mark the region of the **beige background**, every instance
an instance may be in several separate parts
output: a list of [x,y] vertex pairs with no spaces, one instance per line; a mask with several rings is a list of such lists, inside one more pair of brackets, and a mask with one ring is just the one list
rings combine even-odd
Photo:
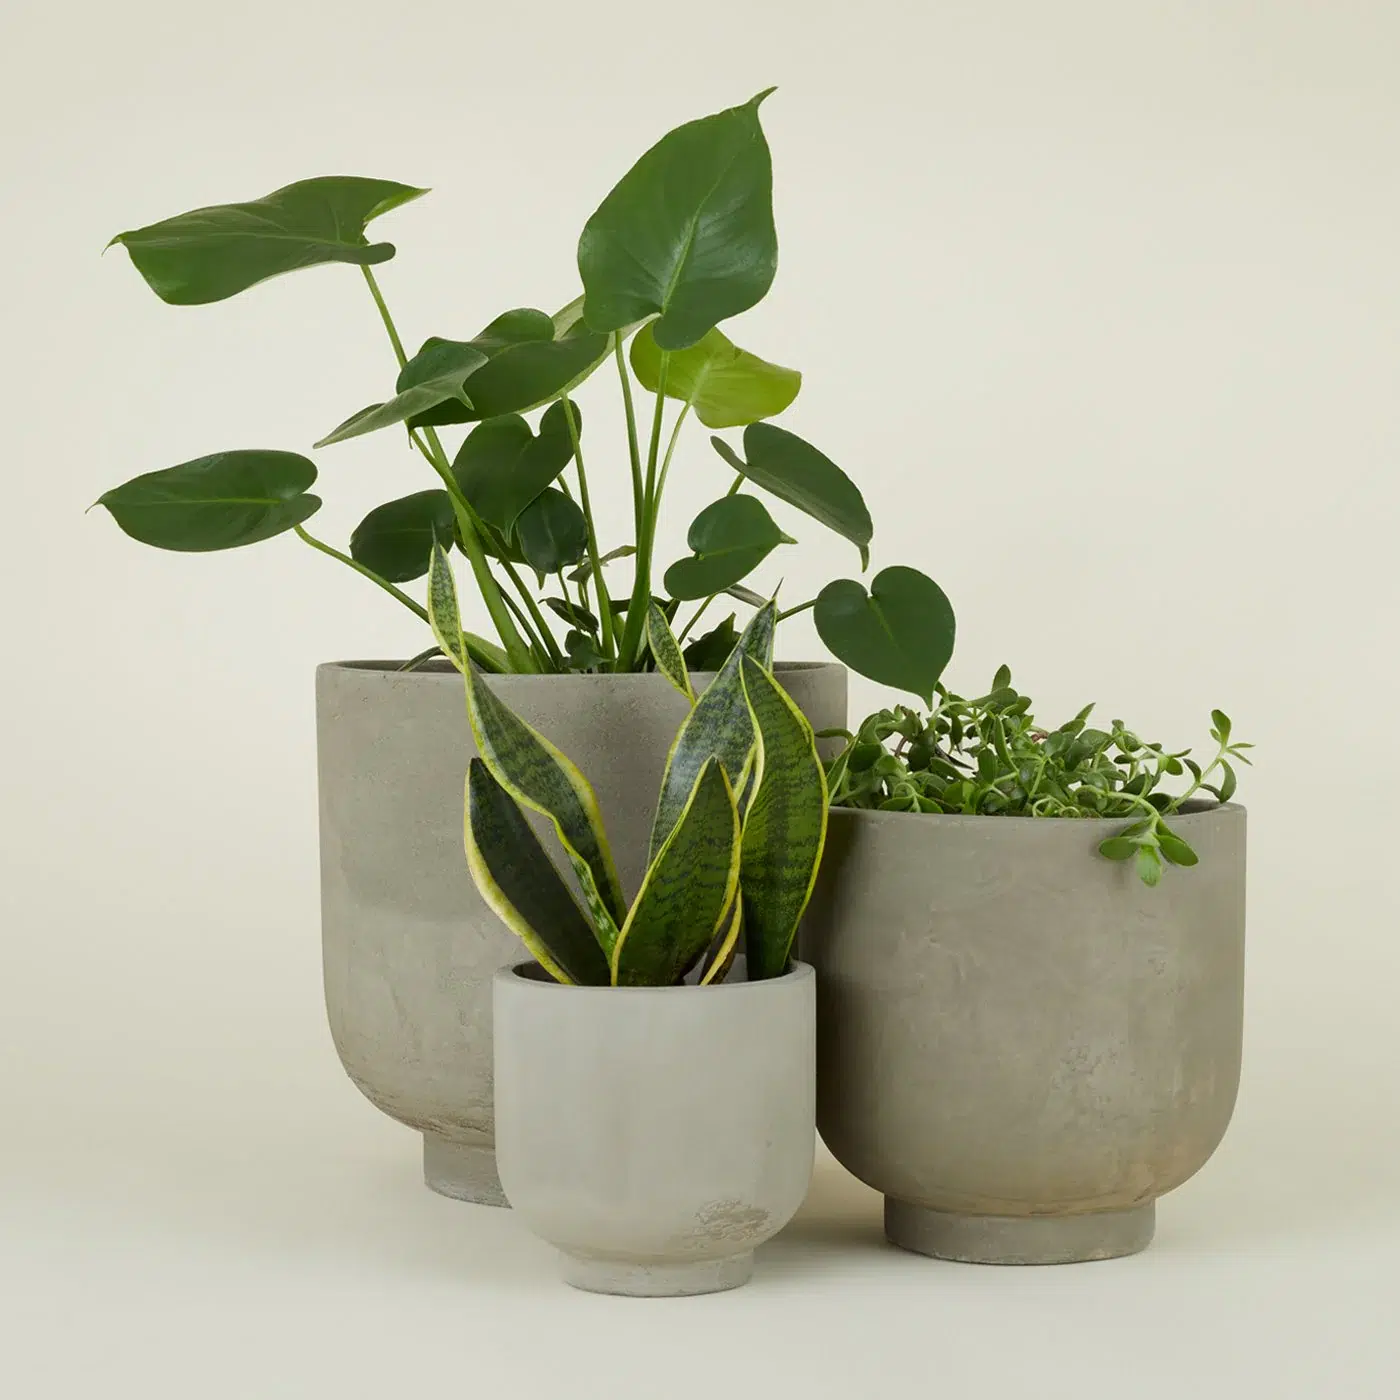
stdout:
[[[4,202],[4,802],[0,835],[0,1391],[28,1396],[390,1396],[423,1392],[543,1396],[1134,1395],[1394,1396],[1400,1379],[1392,1317],[1400,1223],[1400,938],[1396,891],[1396,465],[1400,439],[1400,10],[1355,0],[981,4],[720,0],[692,7],[595,0],[589,4],[36,3],[22,0],[0,19],[0,196]],[[978,688],[1004,659],[1053,719],[1092,699],[1170,743],[1203,743],[1212,704],[1260,746],[1241,793],[1252,813],[1250,996],[1245,1086],[1232,1135],[1204,1174],[1165,1203],[1153,1252],[1112,1266],[1019,1273],[943,1267],[881,1249],[875,1198],[826,1167],[810,1208],[744,1293],[687,1304],[633,1306],[568,1294],[511,1217],[451,1206],[416,1187],[415,1140],[361,1101],[335,1065],[319,1002],[310,676],[317,659],[415,651],[423,639],[377,592],[288,537],[240,554],[186,559],[138,548],[88,503],[123,478],[224,447],[301,449],[390,384],[390,354],[354,271],[318,269],[206,309],[161,306],[106,240],[116,230],[325,172],[363,173],[435,187],[375,229],[401,248],[381,279],[407,337],[470,334],[502,308],[570,299],[576,232],[611,183],[662,130],[778,82],[765,119],[775,154],[782,268],[769,301],[730,327],[740,343],[807,375],[789,421],[861,481],[876,517],[875,563],[916,562],[941,579],[960,615],[953,684]],[[390,434],[318,453],[328,505],[316,525],[340,543],[367,507],[431,482]],[[845,543],[785,515],[801,541],[762,575],[796,601],[856,561]],[[583,398],[610,541],[628,515],[610,380]],[[727,479],[697,431],[677,462],[664,559]],[[784,629],[783,655],[816,654],[805,620]]]

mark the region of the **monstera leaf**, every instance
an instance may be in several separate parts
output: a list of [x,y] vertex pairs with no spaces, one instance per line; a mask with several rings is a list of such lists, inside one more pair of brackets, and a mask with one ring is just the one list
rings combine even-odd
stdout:
[[350,552],[354,559],[389,582],[405,582],[420,578],[428,572],[433,547],[438,541],[450,546],[455,536],[455,518],[452,502],[446,491],[438,489],[418,492],[389,502],[374,509],[362,520],[351,535]]
[[118,234],[111,242],[125,247],[140,274],[165,303],[184,305],[210,303],[226,299],[270,277],[331,261],[369,266],[394,257],[392,243],[368,243],[364,229],[371,220],[424,194],[427,190],[394,182],[346,176],[330,176],[296,182],[255,201],[200,208],[151,225]]
[[[801,373],[766,361],[736,346],[717,328],[711,330],[692,347],[670,353],[666,363],[664,394],[690,404],[701,422],[712,429],[741,426],[782,413],[792,402],[801,387]],[[648,324],[634,335],[630,355],[632,367],[641,385],[653,394],[661,385],[662,352],[656,342],[653,325]]]
[[508,537],[524,509],[555,481],[574,456],[573,436],[581,432],[581,414],[573,405],[574,433],[570,433],[563,403],[556,403],[542,417],[538,434],[533,432],[524,418],[515,413],[482,421],[465,439],[453,463],[453,473],[469,503],[482,519]]
[[705,508],[692,522],[687,541],[695,555],[675,563],[665,572],[664,585],[671,597],[683,600],[701,599],[724,590],[750,574],[778,544],[796,542],[779,528],[761,502],[752,496],[727,496]]

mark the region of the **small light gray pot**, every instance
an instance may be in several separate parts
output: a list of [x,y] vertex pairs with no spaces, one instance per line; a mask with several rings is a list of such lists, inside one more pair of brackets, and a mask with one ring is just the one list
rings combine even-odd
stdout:
[[752,1273],[754,1248],[776,1234],[794,1216],[809,1187],[815,1147],[815,1002],[813,969],[798,963],[783,977],[755,983],[731,980],[711,987],[589,988],[557,985],[532,963],[501,971],[495,978],[496,1135],[500,1174],[512,1206],[530,1229],[560,1250],[565,1282],[588,1291],[636,1296],[676,1296],[715,1292],[743,1285]]
[[1124,821],[948,816],[832,810],[824,862],[802,937],[803,956],[818,970],[818,1125],[826,1145],[851,1172],[886,1196],[886,1233],[894,1244],[937,1257],[981,1263],[1060,1263],[1113,1257],[1145,1248],[1153,1236],[1156,1199],[1191,1177],[1217,1148],[1232,1114],[1240,1072],[1245,914],[1245,810],[1229,803],[1171,821],[1200,855],[1196,868],[1167,868],[1158,888],[1144,887],[1131,866],[1098,856],[1097,843],[1124,828]]
[[[316,677],[324,982],[330,1028],[338,1054],[352,1081],[383,1111],[423,1134],[425,1180],[442,1194],[477,1203],[505,1204],[495,1166],[492,1104],[491,979],[498,968],[521,957],[520,943],[481,902],[467,870],[463,846],[464,779],[472,746],[461,676],[443,662],[405,675],[391,662],[343,662],[319,666]],[[641,879],[650,827],[666,756],[687,708],[686,701],[659,675],[494,676],[489,683],[502,700],[575,761],[596,788],[625,889],[633,893]],[[817,728],[843,726],[846,718],[846,672],[839,664],[779,664],[779,680]],[[702,688],[713,676],[697,673],[693,683]]]

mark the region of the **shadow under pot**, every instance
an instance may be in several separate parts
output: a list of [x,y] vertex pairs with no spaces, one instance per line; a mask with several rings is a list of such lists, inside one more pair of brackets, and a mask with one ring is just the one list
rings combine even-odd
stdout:
[[[464,780],[475,747],[469,733],[462,676],[444,662],[403,674],[390,661],[322,664],[316,676],[324,988],[332,1038],[349,1077],[378,1108],[423,1135],[424,1179],[438,1193],[476,1203],[504,1205],[494,1149],[491,987],[496,970],[520,958],[520,942],[483,903],[470,877],[464,854]],[[490,687],[507,706],[572,758],[595,788],[627,895],[634,894],[642,876],[656,797],[671,744],[689,706],[664,677],[656,674],[493,676]],[[815,728],[840,727],[846,723],[846,671],[837,664],[778,664],[776,675]],[[714,677],[695,674],[697,691]]]
[[1122,829],[1123,821],[832,811],[824,860],[802,935],[802,951],[818,976],[818,1124],[823,1141],[849,1171],[885,1195],[885,1233],[895,1245],[936,1257],[979,1263],[1038,1264],[1104,1259],[1143,1250],[1154,1235],[1156,1200],[1199,1171],[1221,1140],[1233,1111],[1240,1073],[1245,915],[1245,810],[1230,804],[1185,813],[1169,822],[1200,855],[1195,868],[1167,868],[1157,888],[1144,886],[1131,866],[1098,855],[1098,842]]
[[729,980],[716,986],[564,987],[531,963],[500,972],[495,979],[496,1132],[501,1178],[511,1203],[531,1231],[558,1248],[565,1282],[586,1291],[637,1296],[677,1296],[716,1292],[742,1285],[752,1274],[755,1248],[775,1235],[795,1214],[808,1190],[815,1149],[815,1000],[812,968],[794,963],[785,976],[751,983],[743,980],[743,959],[737,959]]

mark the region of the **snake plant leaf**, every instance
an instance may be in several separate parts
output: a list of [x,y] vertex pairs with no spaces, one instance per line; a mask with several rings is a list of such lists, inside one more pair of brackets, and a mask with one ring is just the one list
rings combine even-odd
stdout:
[[578,985],[609,985],[611,977],[610,965],[589,924],[520,809],[479,758],[470,759],[466,789],[466,852],[469,871],[484,901],[510,929],[518,935],[538,962],[558,981]]
[[759,121],[759,107],[771,88],[744,104],[686,124],[668,133],[636,162],[588,220],[578,244],[578,265],[585,292],[584,317],[595,331],[616,331],[656,314],[655,343],[666,351],[692,346],[719,322],[752,307],[768,292],[777,268],[777,242],[773,219],[771,156]]
[[307,492],[318,476],[313,462],[297,454],[281,451],[245,450],[217,453],[135,477],[98,498],[127,536],[154,547],[181,552],[208,552],[240,547],[271,538],[302,523],[321,507],[320,498]]
[[[722,939],[709,949],[699,982],[702,986],[723,982],[729,973],[736,953],[742,925],[742,897],[735,900],[733,911]],[[741,854],[741,879],[742,875],[742,858]]]
[[460,671],[466,674],[470,668],[470,658],[461,625],[460,611],[451,564],[446,549],[436,540],[431,549],[427,603],[430,625],[439,647]]
[[827,828],[827,787],[812,728],[795,704],[767,671],[745,656],[741,663],[742,680],[758,742],[755,789],[745,813],[742,838],[741,877],[745,947],[750,981],[780,976],[786,971],[794,938],[815,882]]
[[725,461],[753,483],[800,510],[855,544],[860,552],[862,570],[869,566],[869,547],[873,534],[873,524],[861,492],[841,468],[810,444],[793,433],[772,424],[754,422],[744,432],[745,461],[718,437],[711,437],[712,444]]
[[421,577],[428,572],[434,543],[442,542],[449,546],[455,538],[456,524],[452,502],[446,491],[435,489],[418,492],[386,503],[369,512],[351,534],[350,554],[356,561],[388,581],[407,582]]
[[716,938],[733,903],[738,885],[741,830],[733,790],[719,760],[713,757],[703,764],[670,836],[650,864],[641,887],[611,952],[612,981],[619,986],[672,986],[696,964]]
[[819,593],[813,614],[820,639],[837,658],[868,679],[913,693],[931,707],[933,689],[952,654],[955,638],[955,618],[948,598],[933,580],[915,569],[895,565],[876,574],[868,591],[855,580],[835,580]]
[[673,598],[684,600],[704,599],[739,582],[756,568],[779,544],[796,542],[776,525],[763,503],[753,496],[734,495],[721,498],[703,509],[691,524],[686,542],[695,554],[670,566],[664,577],[664,587]]
[[579,769],[552,744],[504,705],[478,673],[466,668],[468,720],[479,752],[494,776],[516,801],[550,819],[579,882],[601,946],[610,954],[627,908],[593,789]]
[[387,402],[361,409],[313,445],[322,447],[416,419],[426,410],[449,400],[459,403],[470,413],[463,385],[473,370],[486,363],[486,356],[472,343],[431,338],[401,370],[397,380],[395,397]]
[[652,600],[648,608],[646,628],[649,647],[658,670],[693,704],[696,698],[681,649],[665,613],[656,601]]
[[588,530],[586,517],[573,499],[557,489],[549,488],[540,493],[520,514],[516,522],[515,537],[526,562],[541,575],[556,573],[579,562],[587,554]]
[[[664,395],[690,404],[702,424],[714,429],[746,425],[782,413],[794,400],[801,386],[801,373],[766,361],[734,345],[718,328],[711,329],[691,347],[668,354]],[[633,338],[630,353],[631,364],[641,386],[654,394],[659,387],[662,352],[655,339],[653,322],[642,327]]]
[[742,792],[754,759],[756,740],[742,683],[741,660],[746,654],[766,667],[770,667],[777,606],[772,601],[755,614],[710,685],[699,696],[673,742],[667,761],[649,845],[649,858],[654,860],[675,826],[701,770],[711,758],[718,758],[735,791]]
[[[562,403],[556,403],[542,416],[538,435],[532,431],[524,418],[514,413],[484,420],[467,435],[452,464],[453,473],[467,500],[481,518],[508,538],[523,510],[557,479],[574,457],[574,446]],[[581,433],[581,415],[573,405],[575,433]]]
[[226,299],[268,278],[309,266],[337,262],[370,266],[393,258],[396,249],[389,242],[368,243],[364,229],[371,220],[427,193],[424,189],[389,181],[332,175],[295,182],[255,201],[199,208],[144,227],[120,233],[111,242],[125,247],[138,271],[158,297],[170,305],[206,304]]

